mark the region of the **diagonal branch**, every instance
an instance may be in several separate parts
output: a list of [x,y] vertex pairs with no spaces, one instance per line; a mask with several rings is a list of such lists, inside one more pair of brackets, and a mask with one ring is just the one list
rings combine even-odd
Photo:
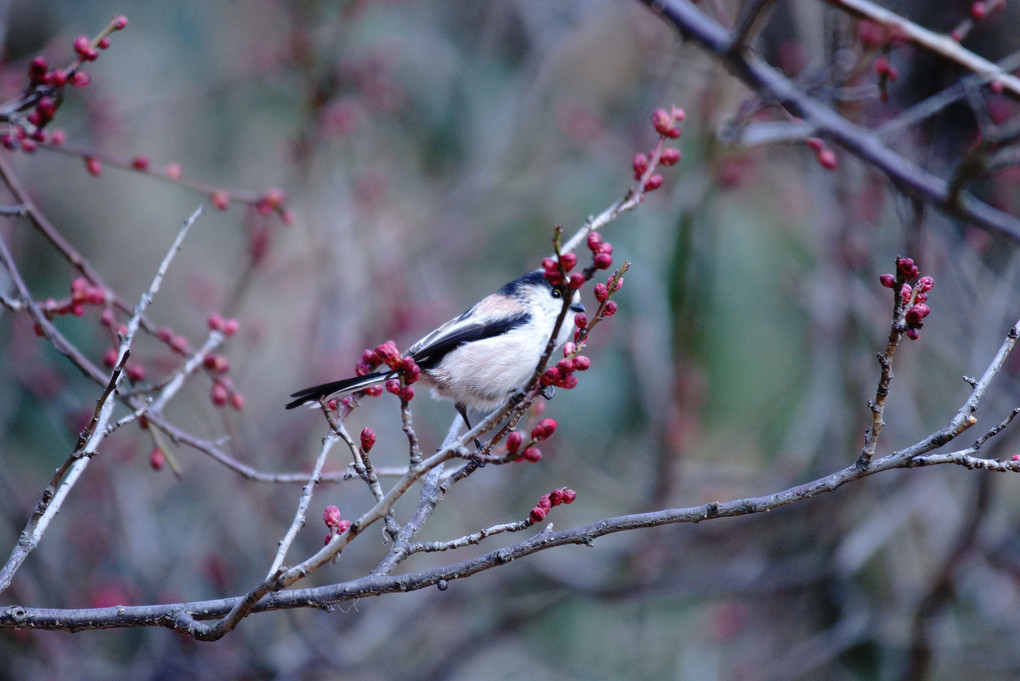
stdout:
[[[995,208],[966,192],[955,193],[946,180],[928,172],[888,147],[877,134],[850,121],[818,100],[755,54],[745,50],[734,49],[736,44],[730,31],[707,16],[688,0],[640,0],[686,38],[714,57],[734,75],[765,99],[780,105],[802,120],[818,134],[834,141],[866,163],[884,173],[905,194],[924,201],[950,216],[958,218],[991,233],[1020,243],[1020,219]],[[989,63],[995,74],[1002,72],[999,67]]]

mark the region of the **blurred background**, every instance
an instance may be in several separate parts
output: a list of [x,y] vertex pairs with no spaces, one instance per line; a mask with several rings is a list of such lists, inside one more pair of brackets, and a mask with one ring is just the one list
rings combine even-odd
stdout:
[[[561,529],[615,515],[768,494],[852,464],[860,450],[891,315],[891,294],[877,282],[905,254],[936,280],[922,337],[899,349],[879,454],[910,445],[947,422],[969,393],[961,375],[980,376],[1019,313],[1017,247],[905,201],[878,175],[836,148],[839,166],[825,171],[803,141],[750,148],[724,143],[719,131],[761,116],[747,90],[638,3],[615,0],[285,2],[281,0],[3,2],[3,99],[18,96],[33,56],[69,63],[75,36],[96,33],[117,13],[131,22],[87,70],[93,82],[69,93],[55,120],[70,145],[119,159],[145,154],[154,170],[178,163],[184,179],[257,195],[275,187],[286,192],[291,225],[235,201],[227,211],[213,210],[204,192],[109,166],[95,178],[74,153],[3,153],[48,218],[128,302],[138,300],[186,216],[207,204],[150,308],[149,318],[200,346],[210,312],[238,318],[242,329],[224,348],[244,409],[214,408],[207,376],[196,377],[165,412],[174,422],[262,472],[309,471],[327,428],[316,412],[282,410],[291,391],[350,374],[363,349],[393,337],[401,348],[522,272],[538,266],[558,223],[570,234],[627,191],[632,156],[655,143],[650,111],[670,104],[686,108],[681,162],[642,206],[606,230],[617,263],[631,261],[616,316],[598,327],[591,343],[592,369],[544,407],[561,424],[539,464],[487,468],[455,488],[422,533],[437,541],[524,517],[542,494],[562,485],[578,491],[578,500],[549,517]],[[254,615],[219,643],[199,643],[164,629],[84,632],[0,631],[0,679],[858,679],[1015,679],[1020,673],[1020,543],[1016,478],[944,466],[883,474],[770,514],[619,534],[584,548],[557,548],[437,589],[347,603],[330,613],[305,610]],[[182,477],[150,468],[151,435],[131,426],[108,440],[1,602],[58,608],[188,601],[241,594],[264,575],[296,508],[301,486],[251,482],[186,446],[171,451]],[[0,543],[6,557],[54,470],[69,454],[101,391],[34,334],[26,315],[0,312]],[[855,23],[816,1],[779,2],[758,46],[774,65],[824,86],[836,60],[852,60],[853,118],[871,127],[960,78],[960,70],[902,45],[888,55],[900,72],[883,102]],[[976,135],[977,116],[956,105],[893,140],[897,148],[935,171],[951,165]],[[36,298],[65,297],[75,271],[26,221],[3,219],[0,228]],[[334,503],[351,519],[371,502],[365,487],[354,481],[319,488],[291,560],[322,546],[321,508]],[[407,458],[394,399],[367,402],[347,423],[352,433],[369,424],[379,433],[376,464],[398,466]],[[381,533],[372,529],[306,584],[328,584],[362,576],[385,554]],[[1014,7],[972,31],[963,44],[994,60],[1018,48]],[[112,343],[95,310],[54,321],[96,364]],[[948,31],[969,16],[971,3],[898,3],[896,9],[933,30]],[[975,438],[1017,406],[1015,358],[981,407]],[[427,448],[439,444],[453,414],[448,405],[415,400],[417,431]],[[984,198],[1016,214],[1018,174],[1000,173],[975,187]],[[175,366],[164,345],[146,336],[135,353],[151,380]],[[496,537],[477,549],[414,558],[407,571],[459,560],[516,539]],[[1016,102],[985,92],[986,111],[1001,123],[1017,115]],[[1009,429],[982,451],[1006,459],[1018,449]]]

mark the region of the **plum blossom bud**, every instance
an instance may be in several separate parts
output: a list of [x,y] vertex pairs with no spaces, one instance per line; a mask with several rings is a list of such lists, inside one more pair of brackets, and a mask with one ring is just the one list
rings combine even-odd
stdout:
[[361,431],[360,438],[361,447],[366,453],[371,450],[376,442],[377,437],[375,431],[370,427],[366,427]]
[[895,284],[895,276],[891,274],[887,273],[881,275],[879,279],[882,286],[889,288],[893,288]]
[[649,160],[647,156],[643,153],[639,153],[634,156],[632,163],[634,174],[634,179],[637,180],[647,171]]
[[597,231],[588,232],[587,239],[587,246],[592,252],[597,253],[603,242],[601,235]]
[[672,166],[679,162],[681,158],[681,153],[679,149],[672,147],[668,147],[662,151],[660,157],[660,162],[665,166]]
[[577,265],[577,255],[571,251],[560,255],[560,262],[565,270],[569,272],[571,270]]
[[541,441],[546,439],[554,433],[558,423],[553,418],[547,418],[538,422],[531,432],[531,437],[536,441]]
[[323,512],[323,520],[327,527],[336,527],[339,525],[341,518],[341,513],[338,507],[334,505],[328,505]]
[[655,174],[650,177],[644,184],[644,191],[652,191],[659,188],[663,182],[663,178],[660,174]]
[[546,515],[546,510],[540,507],[541,506],[537,506],[530,510],[529,519],[531,522],[536,523],[543,521]]
[[165,454],[161,448],[156,447],[149,453],[149,461],[150,467],[154,470],[160,470],[165,464],[166,459]]
[[509,433],[506,439],[506,447],[509,452],[513,453],[518,451],[523,441],[523,437],[520,432],[516,431]]
[[609,269],[612,265],[613,260],[611,255],[605,252],[600,252],[594,256],[593,263],[596,268],[602,270]]
[[540,461],[542,457],[541,451],[536,447],[529,447],[525,449],[522,458],[527,461],[531,463],[536,463]]

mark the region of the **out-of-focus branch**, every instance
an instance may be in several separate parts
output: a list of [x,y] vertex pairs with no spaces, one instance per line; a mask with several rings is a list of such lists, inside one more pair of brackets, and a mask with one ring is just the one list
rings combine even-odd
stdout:
[[[34,548],[38,545],[50,522],[59,512],[66,497],[97,452],[100,444],[109,433],[108,427],[116,402],[115,396],[141,317],[158,290],[165,274],[190,228],[201,212],[200,208],[185,222],[159,267],[150,286],[142,295],[128,323],[119,345],[117,361],[87,427],[80,436],[77,447],[43,492],[41,498],[6,563],[0,570],[0,593],[9,586],[14,575]],[[0,241],[0,260],[14,281],[22,300],[31,302],[31,297],[15,266],[5,244]],[[44,317],[33,303],[29,303],[38,320]]]
[[[901,191],[930,204],[947,214],[994,234],[1020,243],[1020,219],[995,208],[966,192],[953,193],[948,181],[925,170],[887,146],[878,135],[850,121],[817,99],[755,54],[745,49],[735,49],[734,37],[731,32],[710,18],[688,0],[640,0],[691,42],[710,54],[763,99],[782,106],[809,126],[816,134],[834,141],[864,162],[886,174]],[[1002,69],[986,61],[981,68],[998,78]],[[965,49],[957,45],[951,53],[958,56]]]

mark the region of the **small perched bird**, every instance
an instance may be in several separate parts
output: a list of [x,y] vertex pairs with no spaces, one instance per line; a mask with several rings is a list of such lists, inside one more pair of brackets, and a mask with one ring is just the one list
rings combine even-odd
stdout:
[[[519,277],[480,301],[456,318],[440,326],[411,346],[404,354],[413,358],[421,370],[421,378],[430,388],[434,398],[453,402],[468,428],[467,410],[483,411],[495,409],[506,401],[510,395],[527,384],[539,362],[563,305],[561,288],[553,287],[545,278],[541,269]],[[396,377],[397,371],[386,370],[306,388],[291,395],[294,399],[285,406],[290,409],[328,397],[353,393]],[[569,310],[556,338],[556,347],[562,345],[574,330],[574,315],[584,312],[579,292],[573,291]]]

